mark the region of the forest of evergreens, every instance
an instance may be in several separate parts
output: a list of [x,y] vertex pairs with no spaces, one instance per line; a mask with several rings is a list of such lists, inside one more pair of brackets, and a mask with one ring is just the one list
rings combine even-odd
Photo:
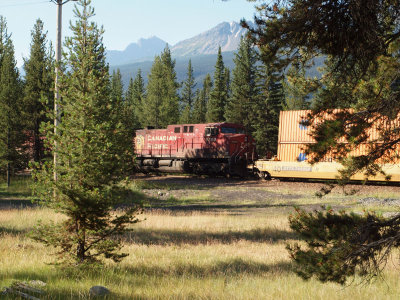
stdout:
[[[132,196],[129,189],[122,182],[131,172],[133,158],[132,139],[136,128],[151,126],[159,128],[178,123],[231,122],[243,124],[256,140],[260,156],[276,152],[279,112],[284,109],[313,109],[310,119],[321,117],[312,134],[316,142],[307,149],[314,154],[315,163],[334,150],[337,159],[346,167],[340,172],[344,181],[360,170],[368,177],[382,172],[381,163],[398,163],[400,101],[399,78],[399,2],[386,0],[322,1],[314,0],[272,1],[270,5],[260,5],[256,28],[249,28],[249,36],[242,39],[235,56],[233,70],[226,69],[220,48],[213,73],[206,76],[201,89],[196,89],[192,65],[189,60],[186,81],[178,82],[170,49],[166,47],[160,55],[155,57],[146,85],[140,70],[124,90],[119,70],[110,75],[102,38],[104,31],[89,19],[95,14],[90,0],[80,0],[74,10],[76,21],[70,25],[74,36],[66,38],[64,58],[60,64],[60,125],[54,134],[54,56],[52,46],[47,40],[44,24],[39,20],[33,25],[30,55],[24,61],[25,77],[21,76],[16,65],[13,43],[5,18],[0,17],[0,169],[10,184],[10,173],[30,167],[33,171],[34,192],[43,203],[67,216],[60,224],[37,226],[33,239],[60,249],[61,253],[79,263],[96,260],[102,256],[118,261],[124,257],[121,241],[110,237],[126,232],[126,226],[137,222],[135,215],[141,208],[135,204],[114,215],[113,208],[126,202]],[[388,260],[391,249],[400,247],[400,215],[385,217],[372,213],[362,215],[328,210],[312,213],[299,209],[289,219],[291,228],[302,236],[307,245],[287,245],[292,259],[297,263],[297,273],[306,279],[316,275],[319,280],[345,283],[347,278],[358,273],[376,275]],[[326,57],[322,78],[307,78],[306,69],[321,55]],[[370,145],[366,154],[351,157],[351,150],[362,144]],[[45,150],[57,153],[58,161],[54,165]],[[377,138],[371,139],[370,128],[377,128]]]
[[[196,87],[193,68],[190,59],[187,67],[186,80],[178,83],[175,67],[175,61],[168,46],[154,60],[147,80],[144,79],[140,69],[135,77],[130,79],[128,86],[124,86],[119,68],[109,76],[110,97],[123,104],[120,113],[130,130],[126,131],[133,135],[134,129],[150,126],[161,128],[170,124],[185,123],[228,122],[243,124],[256,139],[260,156],[270,155],[276,152],[279,111],[283,109],[301,109],[309,106],[309,93],[304,90],[305,74],[303,69],[293,67],[289,69],[286,77],[274,71],[274,66],[262,64],[258,52],[249,39],[244,36],[235,54],[233,71],[224,66],[223,55],[219,50],[213,74],[207,74],[200,88]],[[0,169],[3,175],[27,168],[29,161],[39,162],[45,157],[43,142],[45,123],[52,123],[54,100],[54,53],[52,45],[47,39],[47,33],[42,22],[39,18],[32,28],[30,53],[29,57],[24,59],[23,69],[26,76],[21,75],[16,64],[13,44],[6,20],[3,16],[0,20],[0,66],[1,70],[0,83],[0,123],[5,130],[0,133]]]

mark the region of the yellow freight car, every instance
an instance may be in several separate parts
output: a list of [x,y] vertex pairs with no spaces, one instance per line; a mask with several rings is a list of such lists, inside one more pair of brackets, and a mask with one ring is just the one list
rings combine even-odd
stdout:
[[[298,110],[296,111],[282,111],[280,114],[280,119],[278,139],[278,148],[277,157],[270,160],[257,160],[253,167],[255,172],[266,179],[271,178],[294,178],[317,179],[336,179],[339,174],[339,170],[344,167],[339,163],[335,161],[334,157],[326,157],[324,162],[320,162],[312,165],[307,162],[308,158],[304,150],[308,144],[315,142],[310,135],[311,128],[303,125],[301,121],[307,119],[308,110]],[[387,175],[391,175],[390,181],[395,182],[400,182],[400,164],[386,164],[382,166]],[[350,153],[353,157],[366,153],[367,149],[367,145],[361,145]],[[377,176],[368,178],[373,181],[385,181],[385,177],[379,173]],[[364,180],[365,176],[360,173],[352,177],[353,180]],[[373,127],[371,134],[372,138],[378,133]]]

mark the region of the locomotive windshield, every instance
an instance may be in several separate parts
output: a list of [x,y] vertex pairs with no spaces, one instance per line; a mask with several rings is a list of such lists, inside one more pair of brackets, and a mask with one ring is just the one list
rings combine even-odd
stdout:
[[244,134],[245,132],[244,128],[225,127],[221,127],[221,133],[228,134]]
[[205,130],[205,136],[214,136],[218,135],[218,128],[214,127],[206,127]]

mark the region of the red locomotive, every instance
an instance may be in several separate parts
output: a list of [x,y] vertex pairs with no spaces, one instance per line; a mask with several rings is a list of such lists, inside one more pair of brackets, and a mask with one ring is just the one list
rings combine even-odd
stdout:
[[244,127],[240,125],[229,123],[209,123],[207,124],[194,124],[170,125],[165,129],[144,129],[136,131],[135,144],[135,149],[137,165],[140,171],[181,172],[199,174],[208,174],[215,175],[219,174],[244,176],[247,171],[247,165],[256,159],[255,142],[253,138],[245,133]]

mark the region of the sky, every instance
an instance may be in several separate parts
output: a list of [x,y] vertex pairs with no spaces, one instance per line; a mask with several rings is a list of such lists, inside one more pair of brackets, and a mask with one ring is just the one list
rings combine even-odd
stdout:
[[[131,43],[141,38],[148,38],[152,36],[157,36],[171,45],[175,44],[180,41],[194,36],[211,28],[222,22],[239,21],[243,18],[251,21],[255,13],[254,3],[243,0],[232,0],[228,1],[216,0],[92,0],[92,5],[95,9],[96,16],[92,19],[99,25],[103,25],[105,30],[103,42],[108,50],[123,50]],[[8,30],[11,34],[18,66],[23,64],[23,57],[28,57],[31,40],[31,31],[35,22],[39,17],[44,23],[45,29],[48,33],[48,39],[55,45],[56,34],[57,6],[49,0],[0,0],[0,15],[6,18]],[[69,23],[73,18],[74,1],[71,1],[63,5],[63,39],[70,34]]]

